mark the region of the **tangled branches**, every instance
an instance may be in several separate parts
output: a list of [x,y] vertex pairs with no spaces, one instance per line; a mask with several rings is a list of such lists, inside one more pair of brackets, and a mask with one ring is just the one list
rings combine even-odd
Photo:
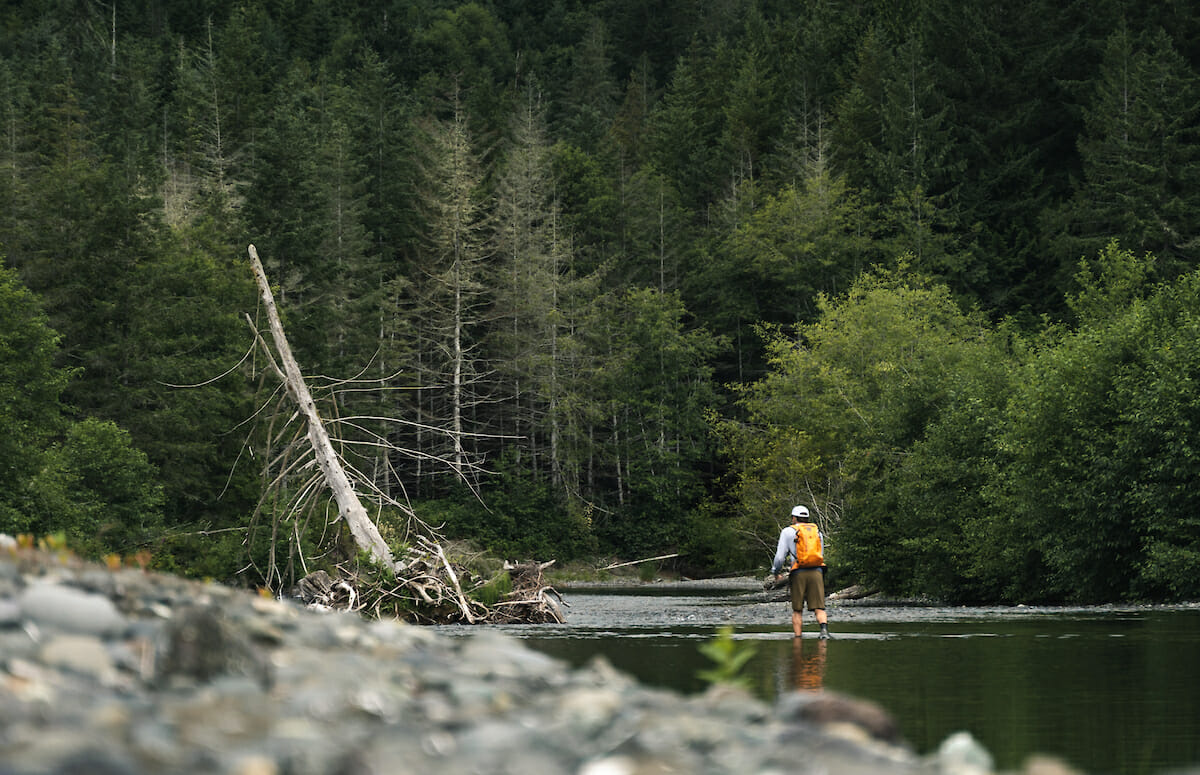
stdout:
[[[422,538],[397,564],[395,575],[377,572],[351,573],[339,568],[345,574],[336,579],[324,571],[317,571],[303,577],[293,593],[303,604],[324,609],[353,611],[377,618],[394,617],[421,624],[464,623],[563,623],[562,600],[556,591],[544,581],[543,572],[551,563],[506,563],[502,572],[489,579],[475,579],[468,570],[450,563],[440,545]],[[508,589],[497,596],[496,589]]]

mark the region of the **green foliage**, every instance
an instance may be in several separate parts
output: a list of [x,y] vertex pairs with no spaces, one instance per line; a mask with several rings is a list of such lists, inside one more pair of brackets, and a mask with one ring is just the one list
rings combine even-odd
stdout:
[[416,505],[418,514],[429,524],[444,524],[445,536],[454,539],[466,540],[497,555],[516,561],[528,560],[565,562],[592,555],[597,549],[596,538],[588,521],[571,510],[565,500],[556,494],[547,482],[537,480],[521,468],[518,461],[511,456],[504,459],[495,482],[488,485],[486,500],[481,502],[471,493],[464,490],[455,496],[435,501],[423,501]]
[[1092,294],[1116,300],[1105,317],[1087,318],[1082,327],[1038,353],[1022,375],[1001,440],[1006,450],[1005,503],[1014,523],[1021,525],[1025,555],[1014,558],[1022,565],[1040,567],[1039,582],[1044,595],[1057,598],[1100,600],[1147,596],[1172,598],[1190,594],[1191,584],[1173,575],[1186,570],[1198,544],[1189,481],[1193,473],[1191,430],[1197,421],[1193,385],[1200,368],[1194,339],[1200,288],[1194,273],[1169,286],[1155,289],[1130,288],[1125,270],[1134,260],[1129,253],[1111,249],[1101,256],[1100,276],[1112,279],[1112,287],[1098,286]]
[[740,572],[759,567],[763,564],[765,554],[773,550],[758,542],[748,540],[728,515],[728,507],[711,499],[703,500],[684,520],[679,538],[679,546],[683,556],[680,560],[684,567],[696,569],[691,573],[700,574],[707,570],[723,572]]
[[1153,274],[1155,259],[1151,253],[1139,258],[1127,249],[1122,249],[1118,241],[1114,240],[1108,243],[1093,260],[1081,260],[1075,278],[1077,291],[1066,296],[1067,304],[1083,327],[1102,326],[1128,313],[1130,307],[1146,295]]
[[45,467],[30,481],[30,509],[36,533],[64,532],[80,555],[95,557],[110,553],[131,554],[159,536],[163,522],[163,492],[157,481],[157,473],[143,452],[133,447],[128,433],[110,422],[88,419],[71,426],[63,442],[47,451]]
[[697,673],[698,677],[711,684],[728,684],[748,688],[750,679],[741,673],[745,666],[758,650],[753,643],[735,640],[733,626],[725,626],[718,629],[716,636],[699,647],[700,653],[713,662],[711,667]]
[[1200,109],[1200,79],[1163,29],[1150,29],[1139,33],[1122,22],[1105,41],[1100,69],[1084,107],[1085,130],[1079,143],[1084,181],[1055,219],[1054,247],[1064,263],[1100,250],[1106,242],[1115,238],[1134,251],[1151,251],[1158,257],[1161,276],[1172,278],[1195,265],[1195,240],[1200,231],[1195,183],[1200,175],[1200,134],[1196,131]]
[[[20,2],[4,7],[0,45],[0,241],[16,274],[0,273],[0,527],[64,531],[90,551],[150,541],[159,566],[223,578],[248,565],[277,583],[300,553],[354,556],[344,532],[293,528],[286,499],[307,485],[292,476],[275,502],[253,510],[268,482],[294,459],[271,419],[277,397],[244,323],[256,304],[243,258],[249,241],[263,252],[292,344],[353,467],[436,522],[515,556],[578,557],[599,551],[642,556],[678,548],[707,569],[759,566],[792,502],[813,502],[827,529],[836,572],[903,591],[960,599],[1183,597],[1196,595],[1193,449],[1198,222],[1197,12],[1178,3],[1018,4],[1016,12],[982,0],[844,4],[563,3],[405,3],[331,11],[330,3],[158,4],[158,14],[116,13],[116,30],[102,5]],[[486,508],[447,473],[470,473]]]
[[1003,338],[991,333],[977,315],[962,312],[944,286],[928,285],[902,274],[862,275],[843,300],[823,299],[821,319],[802,329],[800,342],[776,332],[769,345],[772,373],[740,394],[746,420],[718,423],[735,479],[731,487],[739,525],[769,551],[793,503],[813,503],[826,520],[830,562],[852,577],[896,592],[967,596],[986,593],[975,586],[972,523],[985,505],[977,496],[994,464],[991,437],[1000,407],[1006,403],[1011,366]]
[[71,373],[54,365],[58,339],[35,296],[22,286],[15,272],[0,263],[0,425],[4,430],[0,435],[0,531],[15,534],[32,530],[28,515],[22,507],[22,495],[42,464],[42,456],[50,442],[65,424],[60,399]]
[[511,576],[506,572],[500,572],[486,582],[470,592],[471,597],[490,608],[512,592],[512,583]]
[[251,568],[267,568],[266,548],[252,544],[248,547],[246,538],[248,531],[244,529],[233,529],[222,532],[209,532],[200,525],[179,525],[172,531],[163,534],[153,542],[152,564],[158,570],[192,578],[221,580],[246,586],[258,586],[266,581],[260,574],[247,571]]
[[593,475],[607,478],[609,492],[601,493],[594,487],[587,497],[602,508],[593,513],[594,527],[603,544],[619,553],[646,556],[678,544],[678,522],[698,502],[703,493],[698,465],[710,452],[705,416],[715,403],[708,362],[719,343],[705,330],[689,330],[685,324],[686,313],[679,296],[641,288],[604,301],[590,323],[588,337],[598,354],[588,387],[587,403],[579,406],[581,427],[591,426],[588,440],[579,439],[574,463],[583,471],[588,456],[604,461]]

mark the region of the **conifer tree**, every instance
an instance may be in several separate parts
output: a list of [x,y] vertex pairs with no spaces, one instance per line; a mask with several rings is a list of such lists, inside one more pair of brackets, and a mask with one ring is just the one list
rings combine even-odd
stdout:
[[1140,37],[1124,26],[1109,37],[1095,94],[1085,113],[1086,133],[1079,141],[1084,178],[1072,202],[1059,212],[1057,254],[1065,269],[1084,255],[1092,255],[1114,237],[1129,249],[1152,252],[1159,258],[1162,275],[1168,278],[1195,266],[1200,254],[1196,239],[1200,236],[1200,196],[1195,185],[1200,179],[1200,130],[1196,129],[1200,108],[1200,82],[1163,31]]
[[[426,130],[426,162],[420,195],[426,222],[425,237],[417,256],[412,308],[418,361],[416,365],[420,397],[415,446],[423,457],[438,456],[449,461],[458,476],[471,477],[480,461],[478,434],[484,428],[478,413],[491,386],[485,382],[489,369],[481,347],[490,301],[487,295],[486,275],[492,252],[491,217],[482,187],[484,171],[472,143],[466,113],[456,93],[451,97],[450,114],[444,119],[431,119]],[[420,467],[418,474],[434,473]]]
[[501,380],[502,416],[498,418],[498,433],[518,440],[518,445],[527,451],[527,468],[536,478],[543,467],[558,481],[562,471],[558,445],[561,437],[558,412],[562,390],[559,374],[561,304],[566,301],[562,277],[571,268],[556,204],[552,197],[548,147],[539,92],[533,84],[527,86],[525,103],[512,125],[510,146],[497,187],[496,232],[497,267],[492,356]]
[[[880,223],[879,240],[893,258],[908,254],[917,270],[955,282],[962,270],[960,259],[955,257],[957,222],[953,211],[958,165],[952,152],[952,137],[947,127],[948,105],[933,76],[932,65],[920,27],[913,23],[895,43],[878,33],[865,38],[854,85],[838,109],[836,142],[841,146],[839,155],[852,181],[875,197]],[[862,161],[849,161],[860,153]]]
[[60,399],[71,373],[54,364],[58,340],[35,296],[20,283],[16,272],[0,262],[0,423],[7,431],[0,436],[0,531],[12,534],[29,530],[31,526],[23,505],[30,479],[38,470],[44,455],[66,423]]
[[165,216],[169,224],[180,225],[205,213],[224,219],[232,218],[241,204],[241,193],[238,189],[244,185],[239,164],[245,151],[236,144],[237,130],[233,107],[240,95],[232,94],[225,76],[229,71],[218,52],[213,26],[210,19],[203,44],[197,51],[181,45],[175,55],[175,89],[172,102],[163,108],[161,162],[165,179],[162,192]]
[[582,41],[576,46],[571,76],[562,94],[563,116],[560,136],[587,151],[595,151],[608,129],[617,105],[619,88],[614,79],[608,48],[607,32],[603,23],[593,18]]

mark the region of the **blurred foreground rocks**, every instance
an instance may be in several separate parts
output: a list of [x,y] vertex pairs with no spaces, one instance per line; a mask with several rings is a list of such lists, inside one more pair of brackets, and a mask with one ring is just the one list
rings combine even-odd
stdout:
[[[723,773],[792,775],[796,773],[983,775],[992,771],[991,757],[967,734],[951,736],[937,753],[919,757],[897,735],[895,722],[871,703],[827,692],[789,695],[770,706],[733,687],[719,686],[692,697],[642,686],[599,660],[579,670],[527,648],[519,641],[484,626],[463,638],[393,621],[369,621],[351,614],[320,612],[232,588],[128,569],[117,570],[0,543],[0,775],[190,773],[241,775],[396,775],[438,773],[626,775]],[[1054,760],[1034,760],[1025,767],[1029,775],[1066,775],[1071,770]]]

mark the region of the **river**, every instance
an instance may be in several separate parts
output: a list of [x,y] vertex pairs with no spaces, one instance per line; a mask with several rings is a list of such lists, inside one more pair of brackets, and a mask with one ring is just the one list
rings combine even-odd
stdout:
[[954,731],[967,730],[994,756],[997,769],[1017,769],[1033,754],[1053,755],[1093,775],[1163,773],[1170,769],[1200,765],[1200,607],[941,607],[876,605],[850,601],[829,603],[831,641],[818,641],[811,617],[806,615],[806,637],[797,644],[791,636],[788,604],[764,594],[750,578],[713,583],[688,582],[627,587],[568,588],[564,592],[568,624],[504,627],[540,651],[578,665],[599,656],[645,683],[691,693],[705,688],[697,673],[711,664],[698,648],[725,624],[755,653],[744,671],[755,693],[769,702],[785,691],[826,689],[876,701],[896,718],[906,739],[919,753],[929,752]]

